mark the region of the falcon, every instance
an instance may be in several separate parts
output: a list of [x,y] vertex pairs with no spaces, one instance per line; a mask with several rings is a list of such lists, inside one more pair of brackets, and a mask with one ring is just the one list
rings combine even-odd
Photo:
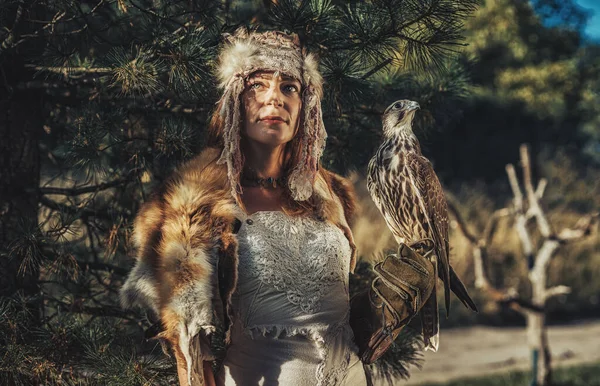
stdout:
[[[380,211],[398,244],[406,244],[425,255],[433,264],[438,276],[444,283],[446,317],[450,310],[450,290],[455,293],[467,308],[477,312],[477,308],[460,279],[449,264],[449,248],[447,203],[440,183],[429,160],[422,155],[419,142],[412,129],[412,123],[416,112],[420,107],[418,103],[410,100],[401,100],[395,102],[387,108],[382,117],[384,142],[370,161],[368,167],[367,187],[374,202]],[[435,285],[434,290],[419,312],[421,319],[425,349],[437,351],[439,344],[439,317]]]

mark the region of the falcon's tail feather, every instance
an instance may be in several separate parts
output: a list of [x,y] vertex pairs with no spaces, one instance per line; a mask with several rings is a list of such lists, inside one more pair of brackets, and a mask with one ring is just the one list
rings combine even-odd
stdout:
[[[427,299],[421,309],[420,314],[422,329],[423,339],[425,346],[425,350],[430,350],[434,352],[437,352],[439,345],[439,314],[436,291],[437,284],[434,282],[434,287],[429,299]],[[435,256],[432,259],[434,270],[437,271],[437,262]]]
[[467,308],[475,312],[479,312],[478,311],[477,307],[474,302],[471,298],[466,288],[458,276],[455,272],[451,266],[450,268],[450,288]]
[[[447,259],[439,271],[443,274],[439,275],[444,283],[444,298],[445,302],[446,318],[450,317],[449,316],[450,310],[450,293],[452,286],[452,278],[450,272],[452,269]],[[442,261],[445,259],[440,259],[438,260]]]
[[423,339],[425,346],[425,350],[430,350],[434,352],[437,352],[439,345],[439,315],[436,292],[434,291],[421,309],[420,314],[422,329]]
[[437,277],[443,282],[444,286],[444,297],[446,314],[446,318],[448,318],[450,311],[450,293],[452,289],[452,279],[453,277],[451,273],[452,269],[450,265],[446,260],[442,258],[437,258]]

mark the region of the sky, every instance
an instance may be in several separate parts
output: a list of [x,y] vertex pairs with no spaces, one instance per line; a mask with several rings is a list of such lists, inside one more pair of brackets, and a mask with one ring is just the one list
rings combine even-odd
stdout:
[[600,40],[600,0],[574,0],[577,4],[584,8],[592,11],[593,13],[589,19],[585,32],[590,38],[596,40]]

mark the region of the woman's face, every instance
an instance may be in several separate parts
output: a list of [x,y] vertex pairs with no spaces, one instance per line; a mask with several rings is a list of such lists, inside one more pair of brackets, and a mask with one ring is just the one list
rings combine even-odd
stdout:
[[301,85],[298,80],[282,75],[276,75],[272,72],[257,72],[249,77],[243,95],[243,100],[245,116],[244,133],[247,140],[274,147],[282,145],[290,141],[295,135],[299,121],[299,115],[301,107]]

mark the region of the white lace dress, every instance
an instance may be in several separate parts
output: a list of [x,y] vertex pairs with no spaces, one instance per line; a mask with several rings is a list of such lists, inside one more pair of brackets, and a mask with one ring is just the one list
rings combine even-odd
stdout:
[[231,344],[228,348],[223,369],[219,376],[221,385],[231,385],[358,386],[366,386],[365,374],[358,356],[348,318],[349,314],[348,274],[351,251],[348,241],[340,229],[331,224],[307,218],[291,217],[276,211],[262,211],[245,218],[238,233],[239,249],[238,284],[232,299],[233,324],[231,332]]

